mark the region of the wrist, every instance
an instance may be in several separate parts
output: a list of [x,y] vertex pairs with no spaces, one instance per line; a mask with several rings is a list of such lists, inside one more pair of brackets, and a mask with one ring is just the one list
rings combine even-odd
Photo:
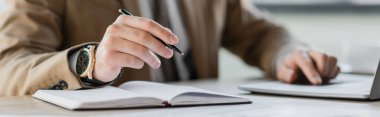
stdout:
[[101,81],[104,82],[110,82],[117,78],[121,73],[121,69],[123,68],[110,68],[102,65],[98,63],[96,63],[95,66],[93,74],[96,79]]
[[93,74],[95,65],[96,58],[95,57],[97,45],[88,45],[73,53],[73,54],[70,60],[71,61],[76,61],[71,63],[75,63],[75,65],[72,65],[70,66],[73,71],[73,68],[76,74],[85,86],[101,86],[105,84],[107,84],[107,82],[100,81],[95,78]]

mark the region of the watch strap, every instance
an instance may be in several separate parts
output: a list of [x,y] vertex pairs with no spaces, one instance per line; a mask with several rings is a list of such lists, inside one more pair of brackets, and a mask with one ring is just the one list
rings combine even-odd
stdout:
[[121,70],[119,74],[113,81],[107,82],[100,81],[95,78],[91,79],[85,78],[81,78],[82,83],[87,87],[84,88],[91,88],[105,86],[109,85],[113,83],[119,79],[123,77],[123,71],[125,70]]

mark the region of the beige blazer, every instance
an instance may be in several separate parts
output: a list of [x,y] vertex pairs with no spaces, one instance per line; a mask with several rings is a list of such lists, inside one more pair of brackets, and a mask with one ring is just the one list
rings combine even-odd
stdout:
[[[83,87],[83,85],[75,74],[69,70],[68,56],[72,51],[92,42],[99,42],[108,26],[119,16],[118,9],[127,6],[129,10],[138,16],[142,16],[141,10],[142,0],[25,0],[0,0],[5,7],[0,9],[0,96],[7,96],[31,94],[40,89],[46,89],[61,85],[61,89],[77,89]],[[179,11],[178,15],[181,17],[186,34],[191,46],[194,62],[199,78],[217,78],[218,72],[218,51],[220,47],[226,48],[241,58],[249,65],[257,66],[271,74],[274,74],[274,64],[277,57],[280,53],[290,50],[299,43],[289,38],[288,34],[283,28],[267,18],[255,8],[251,4],[248,0],[177,0]],[[150,80],[149,69],[147,65],[142,70],[127,69],[124,70],[123,78],[119,79],[114,85],[130,80]]]

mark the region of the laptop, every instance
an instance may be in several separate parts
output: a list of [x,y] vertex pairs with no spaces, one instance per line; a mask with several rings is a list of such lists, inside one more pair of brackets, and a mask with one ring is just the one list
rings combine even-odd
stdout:
[[327,84],[319,86],[308,85],[304,84],[287,84],[280,81],[270,81],[266,80],[258,83],[240,85],[238,89],[249,91],[252,93],[271,94],[293,96],[313,97],[322,98],[347,99],[362,100],[373,100],[380,99],[380,64],[379,62],[375,75],[366,75],[344,74],[340,74],[336,79],[332,80]]

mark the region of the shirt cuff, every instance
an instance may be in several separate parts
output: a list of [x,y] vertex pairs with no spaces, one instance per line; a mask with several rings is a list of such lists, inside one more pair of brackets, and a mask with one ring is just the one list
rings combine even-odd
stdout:
[[274,67],[274,71],[276,75],[279,69],[283,63],[283,60],[293,52],[291,51],[287,51],[282,53],[278,56],[277,57],[275,61]]
[[299,46],[295,47],[291,49],[286,50],[281,52],[280,53],[276,58],[274,66],[274,71],[276,75],[279,68],[280,68],[283,63],[284,59],[295,51],[299,49],[309,49],[309,47],[305,46]]

